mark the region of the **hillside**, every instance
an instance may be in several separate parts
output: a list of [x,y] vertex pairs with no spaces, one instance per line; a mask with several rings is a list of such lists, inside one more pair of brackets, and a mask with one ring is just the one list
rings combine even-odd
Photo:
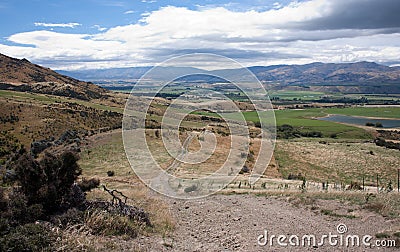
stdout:
[[69,97],[85,100],[96,99],[105,97],[106,90],[93,84],[75,79],[58,73],[48,68],[45,68],[32,63],[25,59],[15,59],[2,54],[0,54],[0,89],[7,90],[23,91]]

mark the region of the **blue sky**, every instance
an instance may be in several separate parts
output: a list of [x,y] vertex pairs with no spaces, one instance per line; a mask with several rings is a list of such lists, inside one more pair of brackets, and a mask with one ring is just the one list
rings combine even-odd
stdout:
[[279,0],[232,1],[146,0],[71,0],[67,1],[53,0],[0,0],[0,53],[19,58],[25,57],[33,62],[57,69],[76,69],[120,67],[153,65],[174,56],[196,52],[216,53],[235,59],[244,65],[303,64],[317,61],[328,62],[338,62],[373,61],[388,65],[400,65],[400,0],[307,0],[303,1]]
[[[0,22],[2,26],[0,33],[3,43],[10,43],[6,38],[16,33],[26,32],[34,30],[51,30],[59,32],[95,34],[105,28],[138,23],[144,15],[168,6],[182,7],[194,10],[217,7],[223,7],[232,11],[265,10],[273,8],[276,1],[269,1],[261,0],[255,1],[247,0],[238,2],[234,2],[225,0],[192,1],[184,0],[119,0],[44,0],[2,0],[0,3]],[[54,24],[64,24],[75,23],[80,24],[72,29],[67,29],[59,27],[42,27],[37,23]],[[287,4],[291,1],[280,1]]]

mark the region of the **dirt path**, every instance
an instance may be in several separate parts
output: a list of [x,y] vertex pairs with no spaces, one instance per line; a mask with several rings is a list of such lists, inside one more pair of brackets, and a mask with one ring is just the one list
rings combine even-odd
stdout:
[[[400,227],[398,221],[389,220],[370,212],[335,201],[323,202],[323,207],[338,211],[347,212],[350,207],[357,218],[337,217],[322,214],[319,206],[312,210],[303,205],[295,206],[284,199],[280,199],[262,196],[248,195],[215,195],[206,198],[188,201],[169,199],[165,199],[169,203],[173,214],[177,221],[175,231],[169,238],[155,237],[142,237],[137,240],[139,247],[145,251],[284,251],[288,250],[295,251],[315,250],[320,251],[341,251],[349,249],[345,247],[331,247],[326,239],[326,245],[313,247],[280,247],[275,238],[273,247],[268,245],[262,246],[257,243],[257,238],[267,230],[270,235],[287,235],[297,235],[301,238],[305,234],[316,235],[318,244],[322,235],[331,233],[337,235],[337,226],[342,223],[348,227],[348,232],[343,235],[373,236],[372,241],[375,242],[375,234],[388,230],[395,230]],[[378,248],[367,248],[363,246],[359,248],[349,247],[350,251],[376,251]],[[393,252],[399,248],[386,249]]]

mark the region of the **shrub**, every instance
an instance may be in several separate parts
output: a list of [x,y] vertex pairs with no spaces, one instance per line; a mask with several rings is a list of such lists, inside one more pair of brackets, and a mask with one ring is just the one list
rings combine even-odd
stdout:
[[0,237],[1,237],[9,232],[9,231],[11,227],[8,219],[1,217],[0,218]]
[[94,178],[88,179],[83,178],[79,183],[78,181],[78,186],[80,187],[83,192],[87,192],[93,190],[91,189],[97,188],[100,184],[100,180],[98,178]]
[[115,174],[115,172],[113,171],[107,171],[107,175],[110,177],[114,176]]
[[7,208],[7,201],[4,194],[4,188],[0,187],[0,212],[2,212],[6,210]]
[[39,162],[27,153],[23,154],[18,161],[15,168],[19,184],[23,193],[26,197],[29,204],[41,204],[46,213],[51,213],[60,209],[61,205],[68,205],[68,198],[71,194],[72,186],[74,182],[81,173],[81,170],[77,163],[79,157],[72,152],[67,151],[58,156],[55,156],[49,153],[46,153],[43,159]]
[[296,174],[298,175],[294,174],[291,173],[289,174],[287,179],[290,180],[303,180],[306,178],[300,173]]
[[351,183],[347,188],[347,190],[363,190],[363,187],[357,182],[355,182],[351,181]]
[[241,174],[250,172],[250,170],[245,164],[241,169],[239,173]]
[[56,238],[53,234],[40,224],[34,224],[32,223],[19,226],[7,234],[0,238],[0,251],[51,251],[51,245],[55,242]]
[[69,209],[64,213],[60,215],[55,215],[57,216],[52,217],[51,222],[58,226],[63,227],[67,227],[68,225],[72,225],[80,223],[82,223],[84,218],[84,212],[79,210],[75,208],[70,208],[72,209]]
[[197,185],[193,184],[194,185],[185,188],[184,191],[185,193],[189,193],[197,190],[197,188],[198,190]]
[[29,205],[26,196],[20,192],[15,189],[9,196],[8,208],[7,212],[3,212],[3,215],[7,217],[12,225],[24,224],[35,221],[40,218],[43,214],[43,207],[39,204],[35,204]]
[[127,235],[133,238],[137,236],[140,225],[131,220],[127,217],[108,213],[108,212],[104,211],[100,211],[95,210],[95,211],[88,211],[85,217],[85,222],[86,226],[90,229],[92,234],[99,235]]

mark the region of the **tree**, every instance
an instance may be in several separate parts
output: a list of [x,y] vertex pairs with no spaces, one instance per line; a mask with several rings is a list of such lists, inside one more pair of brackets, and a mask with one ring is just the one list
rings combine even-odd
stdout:
[[56,156],[47,152],[41,161],[36,160],[28,153],[23,154],[16,163],[15,172],[16,170],[17,179],[21,187],[22,192],[26,197],[29,204],[41,204],[46,213],[51,213],[70,205],[73,200],[75,205],[80,203],[70,197],[75,194],[79,194],[73,186],[76,179],[81,174],[81,170],[77,163],[79,158],[76,154],[70,151],[66,151],[60,155]]

